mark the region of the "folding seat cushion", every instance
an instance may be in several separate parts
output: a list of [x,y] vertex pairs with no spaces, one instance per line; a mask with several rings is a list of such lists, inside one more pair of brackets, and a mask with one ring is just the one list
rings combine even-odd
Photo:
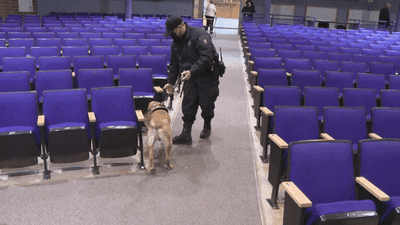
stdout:
[[43,113],[45,117],[44,127],[46,135],[46,141],[45,141],[50,157],[50,161],[53,163],[69,163],[83,161],[89,159],[89,151],[91,151],[90,141],[91,137],[91,132],[88,115],[88,109],[85,90],[83,89],[71,89],[67,90],[52,90],[43,92]]
[[96,143],[99,147],[100,151],[100,157],[106,158],[125,157],[135,155],[138,147],[138,130],[141,130],[135,111],[135,107],[133,99],[132,87],[110,87],[108,88],[94,88],[92,91],[92,109],[96,117],[96,124],[95,128],[96,138]]
[[[379,218],[373,201],[369,200],[356,200],[355,184],[353,170],[353,161],[352,146],[350,142],[346,141],[328,141],[320,142],[310,141],[308,142],[294,142],[289,144],[288,155],[288,177],[291,182],[285,182],[283,186],[286,191],[285,197],[284,224],[304,224],[308,225],[315,224],[377,224]],[[295,203],[292,190],[299,191],[304,198],[301,206]]]
[[35,92],[17,92],[13,93],[0,93],[0,114],[2,115],[0,118],[0,142],[1,146],[0,157],[0,168],[18,168],[36,165],[38,162],[38,157],[40,154],[40,144],[41,138],[39,129],[37,125],[38,117],[37,100]]

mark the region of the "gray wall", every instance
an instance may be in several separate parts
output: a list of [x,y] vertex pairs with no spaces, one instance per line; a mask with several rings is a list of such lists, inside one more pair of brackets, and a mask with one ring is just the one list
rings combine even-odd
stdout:
[[[378,10],[382,9],[387,2],[391,3],[393,7],[390,10],[391,21],[396,21],[397,12],[400,2],[397,0],[385,0],[383,1],[379,0],[375,0],[372,4],[367,2],[367,0],[272,0],[272,4],[279,4],[294,5],[296,6],[295,11],[295,16],[305,16],[307,6],[326,7],[337,7],[337,21],[342,22],[347,21],[348,9],[363,9],[367,10],[368,6],[372,5],[373,10]],[[256,8],[256,13],[264,14],[264,8],[265,0],[252,0]]]
[[[38,0],[38,15],[46,15],[52,12],[86,12],[125,13],[125,0]],[[132,13],[137,14],[149,13],[152,14],[160,14],[183,15],[192,15],[193,9],[193,0],[155,0],[139,1],[133,0],[132,7]]]

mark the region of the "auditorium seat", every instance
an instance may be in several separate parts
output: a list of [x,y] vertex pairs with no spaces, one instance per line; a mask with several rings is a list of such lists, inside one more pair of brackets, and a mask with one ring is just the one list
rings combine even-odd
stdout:
[[272,191],[271,198],[267,200],[273,209],[277,209],[279,208],[277,204],[279,186],[282,181],[288,179],[284,175],[287,170],[287,153],[288,144],[296,141],[305,140],[315,140],[319,139],[318,111],[316,107],[304,107],[276,106],[274,113],[275,121],[273,133],[269,134],[268,137],[270,141],[271,147],[268,175],[268,180],[272,186]]
[[285,206],[283,220],[283,225],[296,224],[333,224],[376,225],[379,219],[374,202],[370,200],[357,200],[356,187],[353,170],[354,166],[351,142],[345,141],[326,141],[320,142],[308,141],[306,142],[297,142],[289,144],[288,157],[288,179],[291,182],[284,182],[282,186],[285,190]]

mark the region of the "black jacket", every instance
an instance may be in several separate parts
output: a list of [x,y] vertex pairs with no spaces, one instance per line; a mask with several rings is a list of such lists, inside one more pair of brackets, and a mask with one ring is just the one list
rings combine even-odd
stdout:
[[242,10],[242,12],[255,13],[255,9],[254,5],[252,1],[246,1]]
[[[379,21],[386,21],[386,25],[390,25],[390,17],[389,10],[385,8],[384,8],[380,10],[379,19]],[[385,24],[382,22],[380,23],[378,24]]]
[[212,61],[216,53],[215,48],[211,40],[211,36],[204,30],[200,28],[196,27],[191,27],[185,23],[186,27],[186,32],[183,38],[178,41],[174,40],[171,46],[171,55],[169,71],[168,76],[168,83],[174,85],[176,81],[180,71],[186,70],[190,70],[192,79],[195,79],[196,77],[203,76],[207,75],[211,66]]

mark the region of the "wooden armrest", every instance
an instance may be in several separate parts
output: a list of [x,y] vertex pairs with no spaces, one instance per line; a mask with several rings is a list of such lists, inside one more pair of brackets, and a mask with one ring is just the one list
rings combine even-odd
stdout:
[[164,91],[161,87],[157,86],[155,86],[154,89],[157,93],[163,93]]
[[290,196],[300,208],[307,208],[312,206],[312,203],[304,193],[292,182],[282,182],[283,189],[287,192]]
[[258,92],[264,92],[264,89],[257,85],[254,85],[253,88]]
[[39,127],[44,126],[45,122],[45,116],[43,115],[39,115],[38,117],[37,124]]
[[270,139],[271,140],[281,149],[286,149],[288,148],[288,144],[276,134],[269,134],[268,136]]
[[251,71],[250,74],[256,76],[258,76],[258,72],[256,71]]
[[136,115],[137,117],[139,122],[143,122],[144,121],[144,117],[142,111],[140,110],[136,110]]
[[383,139],[383,138],[375,133],[369,133],[369,137],[373,139],[380,140],[378,139]]
[[275,114],[273,112],[266,107],[261,107],[260,110],[261,112],[268,116],[272,116]]
[[250,57],[251,55],[251,53],[246,53],[246,55]]
[[322,138],[326,140],[336,140],[328,134],[326,133],[321,133],[320,137],[321,135],[321,139]]
[[[244,41],[244,44],[247,44],[247,41]],[[246,39],[245,37],[244,39]],[[246,45],[246,47],[247,47],[247,46]]]
[[389,201],[390,197],[385,193],[368,180],[364,177],[356,177],[356,182],[359,184],[369,192],[373,195],[380,201]]
[[96,122],[96,118],[94,112],[88,112],[88,115],[90,123],[95,123]]
[[72,77],[75,77],[75,72],[72,72]]
[[249,59],[248,64],[254,64],[254,61],[250,60]]
[[286,76],[291,77],[293,75],[290,73],[286,72]]

